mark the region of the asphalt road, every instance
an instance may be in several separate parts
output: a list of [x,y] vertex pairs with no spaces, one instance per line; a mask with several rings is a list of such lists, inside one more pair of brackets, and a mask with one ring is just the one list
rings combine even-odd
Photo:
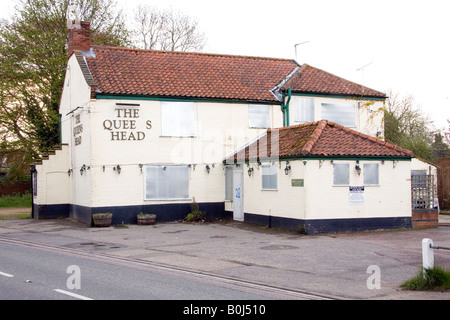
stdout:
[[[71,260],[59,266],[59,284],[50,286],[51,290],[58,289],[65,290],[68,277],[66,270],[69,265],[79,265],[81,272],[81,288],[73,291],[94,299],[109,299],[110,294],[118,299],[134,299],[133,290],[141,290],[138,299],[182,299],[193,300],[242,299],[288,299],[398,299],[449,300],[450,293],[433,291],[419,292],[399,289],[401,283],[416,275],[422,263],[421,244],[423,238],[430,238],[439,246],[450,246],[449,227],[443,226],[431,229],[384,231],[341,234],[303,235],[263,228],[244,223],[229,221],[200,224],[178,223],[158,223],[153,226],[128,225],[105,228],[92,228],[68,219],[42,220],[0,220],[0,244],[25,244],[37,250],[53,250],[60,255],[103,262],[114,267],[96,266],[89,268]],[[151,286],[163,294],[167,289],[161,280],[153,279],[137,284],[130,294],[126,294],[127,283],[122,284],[125,289],[118,295],[112,295],[122,283],[113,277],[121,276],[125,282],[132,283],[134,275],[139,273],[133,269],[160,273],[169,286],[179,282],[170,279],[176,277],[185,281],[193,280],[196,284],[179,287],[186,292],[177,295],[177,291],[155,298],[143,290]],[[111,286],[106,285],[107,296],[91,294],[102,289],[102,281],[87,278],[88,269],[108,270]],[[0,246],[0,272],[15,275],[12,279],[0,275],[0,291],[5,280],[17,281],[16,267],[4,268],[3,253]],[[450,269],[450,258],[448,250],[434,250],[436,265]],[[198,283],[220,288],[209,294],[207,288],[189,290]],[[89,292],[83,292],[90,283],[96,284]],[[117,267],[124,267],[130,271],[111,271]],[[23,282],[29,277],[27,273],[20,276]],[[230,295],[225,295],[221,289],[227,289]]]
[[193,275],[178,270],[156,269],[149,266],[132,262],[103,257],[88,256],[55,249],[30,247],[19,244],[0,242],[0,300],[63,300],[68,299],[99,300],[236,300],[285,299],[308,299],[308,296],[286,294],[269,288],[257,288],[213,278]]

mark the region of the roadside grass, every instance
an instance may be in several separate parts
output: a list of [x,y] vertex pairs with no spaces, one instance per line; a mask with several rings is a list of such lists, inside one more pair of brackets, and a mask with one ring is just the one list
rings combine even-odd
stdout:
[[422,268],[416,276],[404,282],[401,286],[403,289],[410,290],[424,291],[427,290],[450,290],[450,270],[446,270],[436,265],[433,269],[424,269]]
[[0,220],[13,219],[31,219],[31,194],[15,194],[17,195],[0,196]]
[[31,219],[31,213],[21,213],[7,214],[7,215],[0,213],[0,220],[4,220],[19,219]]
[[31,194],[27,193],[28,194],[18,194],[14,195],[0,196],[0,208],[31,208]]

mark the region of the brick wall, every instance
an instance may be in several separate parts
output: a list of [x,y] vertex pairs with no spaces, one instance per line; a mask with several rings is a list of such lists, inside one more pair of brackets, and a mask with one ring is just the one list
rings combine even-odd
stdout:
[[29,182],[18,182],[16,183],[0,184],[0,196],[5,195],[7,195],[19,193],[26,193],[31,192],[31,183]]
[[438,227],[438,211],[433,209],[416,209],[412,211],[412,226],[414,229]]

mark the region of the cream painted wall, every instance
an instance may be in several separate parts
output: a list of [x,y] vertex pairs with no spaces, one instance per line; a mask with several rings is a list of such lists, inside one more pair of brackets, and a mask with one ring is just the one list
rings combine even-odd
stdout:
[[[284,170],[286,163],[282,161],[278,163],[278,190],[274,191],[261,190],[262,183],[261,170],[256,164],[251,165],[254,169],[254,173],[251,178],[244,174],[245,202],[245,212],[257,214],[299,219],[329,219],[352,218],[394,217],[411,217],[410,161],[396,161],[386,160],[383,165],[381,161],[360,161],[359,165],[363,168],[364,163],[379,163],[379,186],[365,186],[365,199],[363,204],[356,204],[350,203],[348,186],[333,186],[333,165],[329,159],[324,161],[303,159],[304,160],[290,161],[291,169],[290,175],[285,175]],[[363,186],[363,172],[359,176],[354,169],[356,160],[334,160],[334,163],[348,163],[350,170],[350,186]],[[304,187],[291,187],[291,179],[304,179]],[[228,203],[228,210],[232,211],[232,205]],[[244,173],[249,169],[244,167]]]
[[296,100],[303,98],[310,98],[314,99],[314,121],[322,120],[321,103],[330,103],[332,104],[337,103],[353,104],[355,107],[355,122],[356,126],[350,128],[368,135],[376,137],[378,131],[383,132],[380,137],[384,139],[384,114],[383,109],[384,105],[383,101],[334,98],[323,97],[303,96],[294,96],[293,94],[290,104],[290,125],[299,124],[303,122],[296,122],[295,119],[296,114],[295,111]]
[[[82,144],[75,146],[72,139],[71,160],[75,174],[72,180],[72,203],[85,205],[90,201],[90,206],[97,207],[182,202],[190,202],[194,197],[197,202],[217,202],[224,201],[225,189],[223,160],[226,156],[266,131],[266,129],[249,128],[248,104],[203,102],[195,102],[196,132],[195,137],[161,137],[161,123],[160,102],[148,100],[119,100],[99,99],[90,101],[85,109],[73,112],[71,126],[76,125],[76,118],[80,113],[83,124]],[[139,164],[191,164],[190,173],[189,200],[152,201],[144,200],[145,184],[145,168],[141,171]],[[270,122],[272,126],[282,126],[280,106],[270,106]],[[120,124],[126,128],[117,130],[109,129],[114,120],[128,120]],[[117,131],[123,131],[128,140],[132,133],[135,140],[117,141]],[[125,108],[137,111],[126,111],[134,116],[130,118],[118,117],[120,110]],[[81,176],[79,171],[83,163],[90,168]],[[139,106],[119,106],[115,103],[128,104],[139,104]],[[121,168],[120,175],[114,169],[119,164]],[[211,167],[210,174],[206,170],[206,164]]]
[[72,134],[70,122],[73,115],[67,114],[77,108],[86,108],[89,101],[91,92],[90,88],[87,84],[75,55],[72,55],[68,62],[65,77],[64,85],[61,98],[59,112],[62,116],[62,143],[70,143],[70,138]]
[[[291,179],[304,179],[304,166],[302,161],[290,161],[291,171],[287,176],[283,170],[286,166],[286,161],[275,162],[278,169],[277,174],[277,182],[278,186],[277,190],[262,190],[262,166],[270,164],[269,162],[263,162],[259,165],[255,163],[250,164],[249,167],[244,166],[244,211],[247,213],[253,213],[257,214],[299,219],[304,219],[305,187],[291,187]],[[251,166],[254,170],[252,176],[248,177],[248,170]]]
[[[396,161],[386,160],[383,165],[380,161],[360,161],[359,164],[362,169],[365,163],[379,163],[379,186],[365,186],[365,190],[364,194],[365,198],[364,204],[354,204],[349,202],[349,190],[348,186],[333,186],[333,164],[329,161],[324,161],[321,168],[319,168],[318,159],[314,161],[309,161],[305,168],[305,205],[306,219],[360,218],[385,217],[394,217],[411,216],[410,162],[411,161]],[[359,176],[354,169],[357,161],[343,160],[334,160],[334,163],[349,163],[350,175],[349,186],[363,186],[363,172]]]
[[69,188],[70,179],[69,179],[67,163],[69,163],[69,149],[68,145],[62,145],[61,150],[56,150],[55,154],[49,155],[48,159],[43,161],[42,164],[36,165],[37,177],[37,194],[32,201],[36,204],[64,204],[69,203],[70,199]]

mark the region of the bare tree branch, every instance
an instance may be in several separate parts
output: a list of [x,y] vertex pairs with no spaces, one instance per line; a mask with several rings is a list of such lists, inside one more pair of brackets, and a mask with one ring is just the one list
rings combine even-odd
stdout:
[[145,6],[138,6],[135,16],[135,35],[137,48],[152,49],[170,51],[202,51],[205,44],[205,35],[199,29],[197,20],[179,11],[175,12],[167,10],[159,10],[153,7]]

